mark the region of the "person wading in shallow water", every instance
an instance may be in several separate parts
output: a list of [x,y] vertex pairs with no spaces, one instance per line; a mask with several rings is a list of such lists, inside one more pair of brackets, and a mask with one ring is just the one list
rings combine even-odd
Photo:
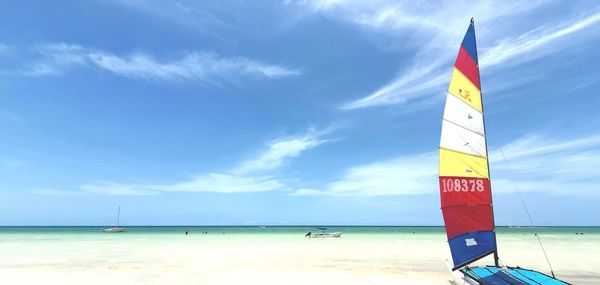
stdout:
[[186,229],[185,235],[188,235],[189,231],[187,230]]
[[312,234],[313,233],[309,231],[305,236],[306,237],[311,237]]

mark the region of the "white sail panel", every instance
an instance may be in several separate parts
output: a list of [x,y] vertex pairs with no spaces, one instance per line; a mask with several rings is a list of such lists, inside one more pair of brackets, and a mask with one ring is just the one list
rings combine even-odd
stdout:
[[465,103],[459,99],[452,95],[447,93],[446,99],[446,103],[443,118],[446,120],[468,129],[479,134],[484,135],[484,130],[483,117],[482,113]]
[[440,147],[447,149],[483,157],[487,157],[486,151],[485,138],[481,135],[450,122],[443,120]]

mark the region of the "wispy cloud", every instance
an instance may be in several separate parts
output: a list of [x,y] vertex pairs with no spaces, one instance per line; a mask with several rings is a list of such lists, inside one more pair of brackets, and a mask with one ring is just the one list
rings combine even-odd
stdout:
[[293,196],[314,196],[327,195],[327,193],[326,192],[311,188],[301,188],[289,194]]
[[230,3],[227,1],[220,1],[217,6],[213,2],[197,1],[181,1],[159,0],[150,1],[136,0],[114,0],[117,4],[163,19],[165,19],[186,27],[190,27],[203,32],[206,34],[218,37],[219,30],[232,28],[228,22],[222,18],[231,17],[230,11],[237,9],[238,3]]
[[270,191],[280,189],[285,185],[275,179],[267,176],[263,177],[249,175],[245,176],[235,175],[227,173],[207,173],[194,176],[185,181],[165,184],[114,183],[115,182],[101,182],[86,184],[79,187],[85,192],[87,192],[110,195],[137,196],[146,196],[157,195],[163,192],[203,192],[226,193],[246,193]]
[[174,184],[160,186],[159,189],[163,191],[178,192],[211,192],[226,193],[249,192],[259,192],[276,190],[282,188],[284,184],[275,179],[268,176],[250,175],[245,175],[245,176],[226,173],[210,173],[197,176],[188,181]]
[[328,141],[321,137],[328,132],[311,131],[305,135],[298,137],[287,138],[275,141],[268,144],[266,151],[262,152],[258,157],[241,163],[237,168],[233,170],[233,173],[240,174],[270,171],[281,167],[286,160],[298,156],[303,152],[327,142]]
[[[574,44],[562,42],[558,44],[558,39],[590,27],[598,22],[598,13],[582,18],[570,15],[563,16],[557,23],[543,26],[548,28],[529,30],[513,26],[500,25],[508,19],[520,17],[523,12],[530,12],[545,5],[548,1],[507,2],[494,0],[486,1],[439,1],[428,3],[409,1],[348,1],[316,0],[314,1],[299,1],[312,11],[377,31],[388,37],[399,38],[403,40],[401,47],[414,53],[413,59],[407,62],[399,74],[388,83],[363,97],[340,104],[340,109],[347,110],[394,104],[422,104],[429,101],[425,98],[443,93],[440,88],[449,82],[450,66],[456,54],[456,49],[465,30],[468,19],[474,16],[478,22],[478,30],[479,38],[480,50],[487,51],[480,59],[481,65],[486,67],[527,62],[535,57],[530,56],[532,50],[543,50],[536,53],[536,57],[545,56]],[[517,37],[507,36],[516,34],[521,34]]]
[[327,193],[330,195],[343,196],[371,196],[394,195],[409,195],[429,193],[436,189],[435,187],[437,167],[437,153],[426,153],[424,154],[402,156],[389,160],[377,162],[348,169],[344,175],[343,178],[327,185]]
[[[549,28],[536,29],[523,34],[515,38],[506,38],[500,41],[494,46],[488,49],[480,61],[480,65],[487,67],[509,62],[509,60],[519,57],[518,61],[510,61],[510,63],[524,62],[540,56],[548,54],[549,49],[541,49],[542,46],[547,45],[564,37],[582,30],[600,22],[600,12],[572,21],[566,21],[571,23],[561,23],[555,27]],[[522,55],[531,54],[534,50],[537,55],[534,57],[522,57]],[[561,42],[561,47],[566,48],[565,42]]]
[[2,160],[0,165],[10,168],[16,168],[21,167],[27,164],[27,162],[23,160],[17,159],[6,159]]
[[14,123],[21,123],[25,122],[25,119],[21,116],[13,112],[0,110],[0,118],[7,120]]
[[242,193],[271,191],[283,189],[287,186],[278,179],[274,172],[285,165],[286,161],[299,155],[328,141],[322,137],[329,132],[310,130],[307,134],[276,140],[268,144],[265,149],[254,158],[241,162],[230,171],[202,173],[191,177],[184,181],[163,184],[141,183],[125,183],[103,182],[87,184],[81,186],[82,191],[113,195],[155,195],[162,192],[205,192],[228,193]]
[[414,68],[409,73],[401,76],[395,80],[372,93],[362,98],[342,104],[339,108],[346,110],[356,109],[368,107],[396,104],[403,104],[409,101],[423,96],[424,92],[442,85],[448,82],[448,73],[441,73],[434,77],[420,82],[416,80],[430,73],[432,69],[438,68],[442,65],[434,63],[424,68]]
[[37,58],[23,64],[25,65],[19,69],[16,73],[29,76],[36,76],[59,75],[68,71],[73,67],[87,64],[88,60],[86,54],[88,50],[78,45],[62,43],[49,43],[47,44],[37,44],[28,49],[30,51],[32,56]]
[[83,193],[76,191],[71,191],[54,189],[44,188],[34,188],[30,189],[30,191],[35,194],[49,196],[55,196],[59,197],[72,196],[80,195]]
[[529,135],[502,147],[509,165],[506,165],[499,150],[492,151],[489,156],[492,169],[493,180],[494,190],[500,192],[514,192],[518,186],[521,191],[540,191],[558,194],[586,194],[590,195],[598,193],[597,188],[600,178],[597,174],[597,170],[600,166],[600,136],[595,135],[567,140],[556,141],[539,135]]
[[125,184],[110,182],[98,182],[94,183],[86,184],[79,186],[84,192],[111,195],[138,196],[150,196],[159,194],[156,189],[152,189],[151,185],[137,184]]
[[16,50],[16,49],[14,46],[0,43],[0,56],[5,56],[13,54]]
[[92,68],[109,72],[119,76],[156,81],[183,81],[206,82],[216,84],[231,82],[244,78],[260,78],[273,79],[301,75],[301,70],[278,65],[270,64],[244,57],[223,57],[213,52],[184,52],[183,56],[173,59],[158,60],[150,54],[139,52],[129,55],[118,55],[96,49],[73,44],[59,43],[50,43],[46,44],[38,44],[29,49],[32,59],[24,63],[23,66],[13,71],[5,70],[1,73],[8,73],[32,76],[43,76],[64,74],[74,68],[79,67]]
[[[507,158],[509,169],[498,149],[490,153],[490,166],[493,178],[492,185],[495,193],[507,193],[516,191],[516,186],[522,191],[540,191],[555,194],[597,194],[597,186],[600,181],[596,171],[600,166],[600,136],[594,135],[585,137],[555,141],[540,135],[529,135],[509,143],[501,147]],[[369,196],[398,195],[417,195],[437,192],[438,156],[437,151],[414,155],[404,155],[391,159],[358,166],[346,170],[342,178],[326,185],[323,190],[309,189],[298,189],[294,195]]]
[[230,80],[244,76],[271,78],[276,78],[292,76],[301,74],[299,70],[286,68],[281,66],[266,64],[246,58],[222,58],[213,53],[201,53],[195,52],[189,53],[180,59],[172,61],[160,62],[147,54],[139,53],[126,57],[121,57],[111,54],[99,52],[93,52],[88,55],[94,64],[103,69],[122,76],[152,80],[163,80],[167,81],[180,80],[203,81],[218,82],[224,80]]

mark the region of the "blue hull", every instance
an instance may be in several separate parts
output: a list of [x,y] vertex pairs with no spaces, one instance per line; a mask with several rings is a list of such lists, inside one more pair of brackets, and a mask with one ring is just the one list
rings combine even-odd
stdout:
[[571,284],[536,271],[515,267],[508,267],[504,268],[493,266],[479,266],[477,267],[466,267],[460,270],[465,276],[474,281],[475,284],[488,285],[523,284],[542,285],[558,285]]

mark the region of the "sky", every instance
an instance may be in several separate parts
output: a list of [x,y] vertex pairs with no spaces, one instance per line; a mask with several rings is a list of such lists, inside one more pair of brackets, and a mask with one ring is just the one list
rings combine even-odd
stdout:
[[117,0],[111,1],[2,1],[0,9],[0,225],[112,225],[120,204],[122,225],[442,225],[437,179],[440,130],[445,95],[455,58],[471,17],[475,20],[490,161],[495,220],[498,225],[529,225],[518,194],[519,189],[536,225],[600,225],[600,114],[600,93],[600,5],[592,1],[384,1],[305,0],[301,1],[168,1]]

